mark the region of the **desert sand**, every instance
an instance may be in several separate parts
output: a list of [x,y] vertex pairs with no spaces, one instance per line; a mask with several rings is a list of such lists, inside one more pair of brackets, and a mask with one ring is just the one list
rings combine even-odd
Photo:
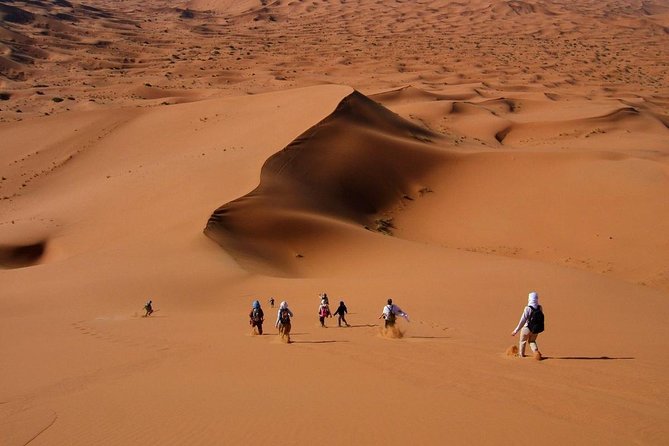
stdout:
[[[0,1],[0,440],[1,445],[473,444],[668,444],[669,434],[669,3],[661,0],[494,1],[350,0],[33,1]],[[544,361],[506,355],[519,338],[510,336],[532,290],[538,292],[546,314],[546,331],[537,338]],[[344,299],[351,328],[320,327],[317,312],[321,292],[328,292],[333,309]],[[412,317],[400,323],[402,339],[383,336],[378,316],[389,296]],[[268,297],[288,301],[294,314],[291,345],[279,341]],[[247,316],[254,299],[261,300],[266,316],[264,336],[252,335]],[[151,298],[156,313],[145,319],[142,305]]]

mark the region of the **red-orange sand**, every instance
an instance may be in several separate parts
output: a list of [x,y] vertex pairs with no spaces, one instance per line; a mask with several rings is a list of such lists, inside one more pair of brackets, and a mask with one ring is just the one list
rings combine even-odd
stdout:
[[[669,4],[663,0],[554,1],[244,0],[35,2],[0,2],[0,445],[199,445],[282,444],[438,445],[567,444],[663,445],[669,442]],[[532,290],[538,292],[546,314],[546,331],[537,338],[544,361],[513,357],[511,334]],[[294,313],[290,346],[278,339],[269,297],[288,302]],[[317,312],[321,292],[328,292],[333,309],[344,299],[351,328],[339,328],[333,318],[321,329]],[[411,323],[400,319],[398,337],[383,332],[378,318],[388,296],[410,315]],[[265,335],[252,336],[247,314],[254,299],[260,299],[266,312]],[[152,298],[155,314],[144,319],[142,305]]]

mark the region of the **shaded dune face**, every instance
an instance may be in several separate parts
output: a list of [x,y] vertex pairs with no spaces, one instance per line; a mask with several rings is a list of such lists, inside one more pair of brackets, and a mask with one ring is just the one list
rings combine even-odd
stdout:
[[402,118],[361,94],[354,92],[342,100],[334,112],[322,121],[302,134],[285,148],[268,159],[262,168],[259,186],[247,195],[220,207],[211,215],[204,233],[239,259],[251,257],[282,269],[277,263],[279,259],[299,255],[297,247],[301,241],[334,234],[334,228],[343,225],[364,227],[372,223],[378,215],[393,207],[405,197],[413,195],[423,188],[422,179],[449,156],[432,144],[439,136]]
[[46,242],[41,241],[34,243],[14,246],[0,245],[0,268],[19,268],[32,266],[38,263],[45,252],[46,246]]

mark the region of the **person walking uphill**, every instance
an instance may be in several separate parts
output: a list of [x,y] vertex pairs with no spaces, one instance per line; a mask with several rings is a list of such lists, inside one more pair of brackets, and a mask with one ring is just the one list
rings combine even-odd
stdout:
[[518,357],[524,357],[526,344],[529,342],[531,348],[534,354],[534,359],[541,360],[542,356],[538,348],[536,341],[538,334],[544,331],[544,316],[542,307],[539,303],[539,298],[537,293],[533,291],[528,294],[528,304],[524,309],[518,324],[511,334],[513,337],[520,331],[521,335],[518,348]]
[[277,320],[275,325],[279,330],[279,337],[287,343],[291,343],[290,337],[291,325],[291,317],[293,317],[293,313],[288,307],[287,301],[283,301],[280,305],[277,315]]
[[338,316],[338,326],[341,327],[342,322],[344,323],[346,327],[350,327],[350,326],[347,321],[346,322],[345,316],[347,312],[347,308],[344,302],[345,301],[340,301],[339,307],[337,309],[334,314]]
[[251,313],[250,311],[249,316],[250,320],[249,322],[252,327],[253,328],[257,327],[258,334],[261,335],[263,334],[263,330],[262,326],[264,321],[264,313],[258,300],[255,300],[252,305]]

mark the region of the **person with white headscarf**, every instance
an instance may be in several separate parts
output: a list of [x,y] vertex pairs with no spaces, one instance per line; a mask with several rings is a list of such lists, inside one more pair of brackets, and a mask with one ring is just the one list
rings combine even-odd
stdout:
[[288,307],[287,301],[282,301],[279,307],[277,315],[277,320],[275,326],[279,329],[279,333],[280,337],[288,343],[290,343],[291,319],[290,319],[293,315],[292,311]]
[[514,336],[520,331],[521,335],[519,343],[518,356],[523,357],[525,352],[526,344],[529,342],[531,350],[532,350],[536,359],[541,359],[541,354],[538,348],[536,341],[538,334],[543,331],[543,313],[541,305],[539,305],[539,298],[537,292],[533,291],[528,294],[528,305],[525,307],[518,324],[516,328],[512,331],[511,335]]

